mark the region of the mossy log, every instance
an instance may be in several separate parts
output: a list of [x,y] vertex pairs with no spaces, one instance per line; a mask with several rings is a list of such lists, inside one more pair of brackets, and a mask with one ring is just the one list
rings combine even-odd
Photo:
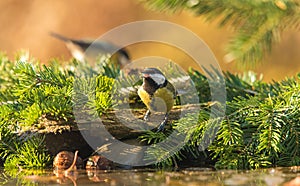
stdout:
[[[106,137],[108,133],[116,139],[131,144],[140,144],[138,137],[148,130],[155,130],[162,120],[163,120],[164,114],[155,113],[151,114],[149,122],[144,122],[142,119],[147,109],[125,109],[121,110],[110,110],[99,119],[90,121],[81,119],[68,122],[59,121],[45,116],[37,127],[31,129],[34,131],[45,134],[46,145],[51,154],[55,155],[62,150],[67,150],[72,151],[79,150],[79,155],[83,158],[85,158],[91,154],[94,150],[87,141],[86,138],[98,143],[99,147],[106,144]],[[188,113],[194,113],[199,111],[200,107],[201,106],[193,104],[194,105],[175,106],[170,113],[168,123],[165,128],[170,128],[172,123],[183,117]]]

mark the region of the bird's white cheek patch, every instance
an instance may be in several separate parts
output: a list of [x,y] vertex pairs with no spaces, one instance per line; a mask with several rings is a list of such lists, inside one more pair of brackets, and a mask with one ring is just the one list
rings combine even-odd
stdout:
[[158,85],[162,85],[165,81],[166,79],[163,75],[159,74],[152,74],[151,77]]

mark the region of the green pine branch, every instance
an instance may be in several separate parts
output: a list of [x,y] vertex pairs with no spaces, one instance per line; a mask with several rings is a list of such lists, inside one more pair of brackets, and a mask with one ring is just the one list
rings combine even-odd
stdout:
[[235,36],[233,36],[226,49],[228,53],[224,58],[227,61],[235,61],[242,66],[253,66],[263,61],[266,54],[270,52],[274,44],[279,42],[281,37],[287,29],[299,29],[300,17],[300,5],[298,0],[268,0],[264,1],[260,0],[246,0],[242,1],[238,0],[217,0],[213,1],[207,0],[184,0],[180,1],[176,0],[139,0],[152,9],[157,10],[164,11],[168,10],[172,12],[176,12],[184,10],[192,12],[197,16],[202,16],[208,21],[218,20],[220,26],[229,26],[235,30]]
[[[288,166],[299,165],[299,136],[300,132],[299,123],[299,100],[300,96],[299,91],[300,76],[293,78],[288,78],[280,82],[266,83],[262,83],[259,79],[252,81],[254,79],[253,74],[249,73],[250,77],[241,77],[225,72],[226,89],[229,96],[226,108],[226,116],[222,120],[216,137],[212,143],[207,149],[210,155],[209,157],[216,161],[214,165],[216,168],[239,169],[251,169],[276,166]],[[207,107],[201,107],[201,111],[195,115],[187,115],[172,124],[172,128],[182,134],[186,134],[185,145],[179,152],[159,163],[162,166],[174,166],[174,158],[178,163],[184,158],[185,151],[198,157],[202,154],[197,150],[203,148],[201,145],[211,137],[211,128],[215,125],[218,118],[210,119],[210,112],[209,103]],[[198,91],[202,91],[207,84],[204,77],[198,72],[190,72]],[[152,144],[163,139],[155,134],[150,133],[141,137]],[[162,159],[169,154],[161,151],[157,152],[153,149],[147,149],[152,153]],[[209,101],[209,97],[201,98],[202,94],[198,94],[201,100]],[[172,146],[168,147],[172,149]]]
[[[210,118],[211,112],[211,105],[216,103],[211,103],[210,88],[206,77],[198,71],[190,70],[188,73],[194,84],[201,104],[199,113],[187,114],[179,120],[175,120],[171,123],[172,127],[164,133],[149,132],[140,137],[143,141],[153,145],[166,139],[171,132],[175,131],[187,137],[181,141],[185,144],[181,150],[176,148],[176,139],[170,143],[158,149],[150,147],[146,152],[150,158],[157,158],[159,166],[166,167],[175,166],[186,158],[188,153],[197,159],[201,154],[200,150],[204,148],[206,143],[212,143],[206,150],[208,157],[213,159],[215,168],[247,169],[263,167],[300,165],[300,127],[299,123],[300,113],[299,109],[300,105],[300,75],[277,82],[264,83],[254,73],[246,73],[242,76],[232,74],[228,72],[224,73],[227,95],[226,114],[225,118]],[[99,117],[115,105],[122,104],[124,100],[116,100],[111,95],[117,95],[121,89],[138,85],[137,78],[133,76],[124,79],[117,68],[108,65],[97,74],[92,70],[96,68],[78,62],[68,64],[66,68],[58,63],[41,66],[33,62],[21,61],[11,62],[6,57],[0,58],[0,80],[2,81],[0,93],[0,154],[8,168],[16,163],[22,167],[38,167],[46,165],[49,159],[43,144],[43,138],[36,138],[30,135],[25,138],[19,135],[31,129],[43,129],[42,123],[46,120],[57,121],[56,125],[61,125],[62,121],[71,125],[74,121],[73,108],[77,105],[83,111],[89,111],[94,116]],[[217,135],[212,142],[212,131],[219,127]],[[171,70],[173,76],[177,78],[177,73],[183,74],[175,68]],[[131,105],[133,109],[140,108],[141,101]],[[36,154],[31,157],[26,157],[33,153]],[[134,97],[138,99],[136,94],[133,90]],[[176,151],[168,151],[168,149],[176,149]],[[216,126],[220,120],[220,126]]]
[[[0,98],[0,154],[6,168],[17,168],[16,165],[22,168],[42,168],[49,164],[51,160],[44,145],[44,138],[28,134],[34,134],[35,131],[40,130],[51,132],[55,132],[63,130],[69,130],[74,123],[73,107],[76,101],[74,94],[74,87],[77,85],[75,80],[82,79],[90,79],[90,81],[80,81],[80,88],[86,88],[86,90],[79,89],[81,93],[89,93],[89,104],[84,105],[94,111],[97,115],[101,115],[112,106],[111,96],[114,79],[107,77],[113,75],[112,73],[118,71],[112,67],[107,67],[107,75],[105,70],[97,74],[91,73],[95,69],[87,64],[80,64],[76,61],[69,63],[66,68],[54,60],[48,65],[39,65],[36,60],[27,58],[21,54],[17,56],[15,61],[11,61],[4,55],[0,57],[0,79],[1,83]],[[47,131],[48,125],[56,125],[57,130],[52,131]],[[85,72],[89,73],[85,77]],[[22,136],[27,136],[24,140]]]

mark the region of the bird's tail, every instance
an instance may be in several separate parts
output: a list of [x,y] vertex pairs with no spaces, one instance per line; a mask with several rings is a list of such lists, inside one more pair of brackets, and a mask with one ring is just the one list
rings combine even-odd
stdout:
[[58,39],[66,42],[71,40],[71,39],[66,37],[54,32],[49,32],[49,36],[50,34],[53,38],[54,37]]

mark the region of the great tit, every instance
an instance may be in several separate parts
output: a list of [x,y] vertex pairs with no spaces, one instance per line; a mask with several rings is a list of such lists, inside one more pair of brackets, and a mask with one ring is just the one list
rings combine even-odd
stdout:
[[67,47],[71,53],[74,58],[82,62],[86,61],[90,62],[94,62],[98,59],[100,55],[111,55],[111,61],[116,65],[120,65],[118,66],[123,67],[130,62],[130,57],[127,51],[123,48],[119,49],[120,48],[116,46],[111,43],[103,41],[84,40],[78,39],[72,39],[50,31],[50,35],[60,40],[64,41]]
[[172,108],[174,104],[174,101],[177,95],[175,87],[170,83],[161,71],[156,68],[146,68],[143,72],[142,70],[143,83],[139,89],[138,90],[138,94],[142,101],[146,106],[148,109],[144,117],[144,121],[148,121],[151,112],[161,112],[165,113],[164,119],[160,124],[157,129],[157,133],[163,130],[166,123],[167,122],[169,113]]

